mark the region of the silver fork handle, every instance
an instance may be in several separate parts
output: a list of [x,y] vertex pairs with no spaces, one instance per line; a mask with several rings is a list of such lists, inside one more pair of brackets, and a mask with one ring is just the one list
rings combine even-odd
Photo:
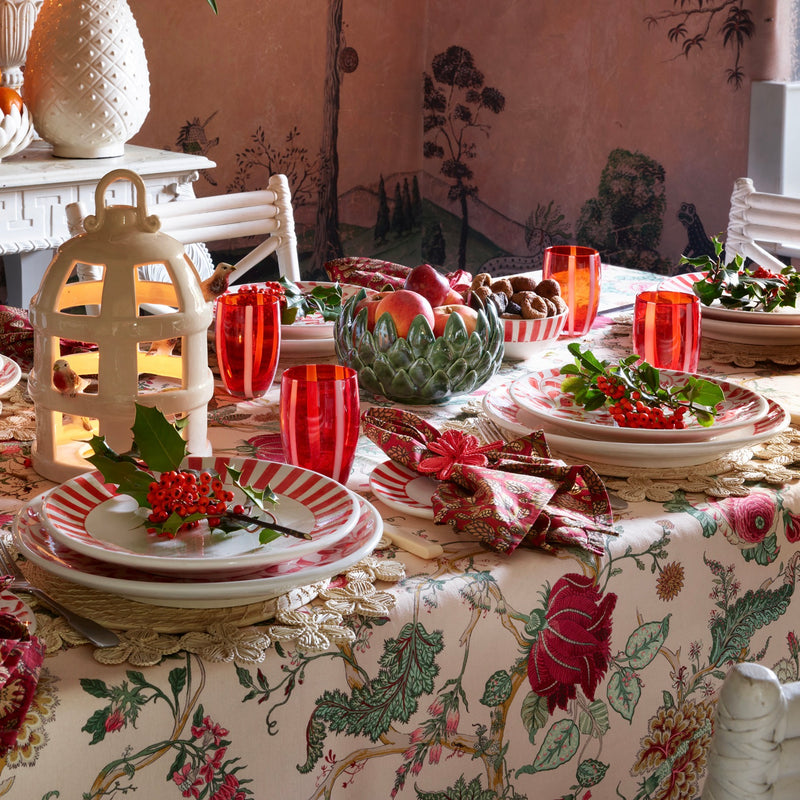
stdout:
[[61,615],[74,630],[82,635],[97,647],[110,647],[118,645],[120,640],[116,633],[89,619],[73,612],[34,586],[29,585],[24,589],[53,611]]

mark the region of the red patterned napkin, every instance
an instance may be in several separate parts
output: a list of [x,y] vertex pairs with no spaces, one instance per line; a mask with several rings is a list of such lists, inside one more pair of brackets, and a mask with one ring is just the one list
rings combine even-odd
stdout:
[[570,466],[561,461],[552,459],[543,434],[536,432],[508,443],[500,441],[481,446],[476,437],[452,429],[443,433],[414,414],[397,408],[372,408],[363,413],[362,420],[365,434],[391,458],[409,468],[442,480],[433,497],[434,520],[439,524],[450,523],[456,531],[477,537],[488,547],[501,552],[511,552],[521,544],[553,550],[559,545],[577,546],[599,555],[604,552],[604,535],[614,535],[612,514],[606,490],[599,476],[588,466]]
[[[0,694],[4,699],[0,713],[0,757],[4,757],[16,745],[18,734],[23,724],[37,687],[45,650],[44,644],[36,637],[28,635],[26,626],[11,614],[0,614]],[[5,586],[9,579],[0,577],[0,585]]]
[[[34,341],[34,332],[33,327],[29,320],[27,311],[10,306],[0,305],[0,353],[14,360],[26,374],[31,370],[33,363]],[[61,339],[61,354],[66,355],[77,352],[82,352],[93,349],[95,345],[86,344]]]
[[[362,286],[379,291],[389,287],[400,290],[412,268],[383,260],[365,257],[343,257],[325,263],[325,270],[332,281]],[[464,270],[458,270],[446,275],[451,287],[463,294],[471,285],[472,275]]]

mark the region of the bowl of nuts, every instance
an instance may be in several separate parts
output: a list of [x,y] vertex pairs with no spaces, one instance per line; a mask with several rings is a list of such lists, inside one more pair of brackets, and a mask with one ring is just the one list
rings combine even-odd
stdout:
[[539,352],[559,337],[567,320],[568,308],[560,293],[560,285],[553,279],[538,280],[528,274],[493,279],[487,272],[475,276],[471,288],[471,297],[483,304],[490,303],[496,308],[504,327],[505,360],[524,360]]

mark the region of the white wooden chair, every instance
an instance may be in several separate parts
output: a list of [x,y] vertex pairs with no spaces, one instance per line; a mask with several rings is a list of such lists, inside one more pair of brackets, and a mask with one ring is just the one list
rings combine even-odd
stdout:
[[[270,177],[267,189],[206,197],[181,199],[147,209],[161,219],[161,230],[186,245],[259,236],[267,237],[236,263],[229,281],[234,282],[270,254],[276,253],[280,275],[294,281],[300,280],[297,244],[289,184],[285,174],[275,174]],[[81,203],[71,203],[66,208],[70,231],[73,235],[80,232],[88,209]],[[197,264],[201,277],[207,277],[214,268],[203,245],[189,253],[191,257],[205,263]],[[96,268],[82,264],[77,270],[81,280],[98,279]],[[159,280],[157,275],[148,276],[152,280]]]
[[732,667],[723,683],[718,702],[702,800],[796,800],[800,795],[800,681],[782,685],[773,671],[759,664],[743,663]]
[[754,182],[748,178],[740,178],[735,181],[731,202],[725,246],[726,263],[730,262],[735,255],[739,254],[766,268],[780,272],[786,265],[772,253],[797,257],[800,253],[800,198],[755,191]]

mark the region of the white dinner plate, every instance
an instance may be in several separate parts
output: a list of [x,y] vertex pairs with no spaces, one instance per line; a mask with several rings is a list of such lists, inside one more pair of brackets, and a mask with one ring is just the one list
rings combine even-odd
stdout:
[[701,318],[701,336],[706,336],[711,339],[736,343],[754,345],[800,345],[800,325],[784,325],[730,322],[732,321],[708,318],[704,313]]
[[333,338],[314,338],[282,339],[280,347],[280,358],[319,357],[330,356],[335,355],[335,342]]
[[18,383],[21,378],[22,372],[20,366],[11,359],[4,355],[0,354],[0,395],[3,395],[10,391]]
[[[273,510],[276,523],[312,534],[311,541],[283,535],[263,545],[259,543],[259,530],[238,530],[229,534],[211,533],[206,523],[172,539],[147,533],[145,520],[138,514],[136,501],[128,495],[118,494],[116,485],[105,484],[99,471],[88,472],[65,482],[46,494],[42,503],[42,516],[45,525],[54,538],[72,549],[97,559],[149,571],[190,574],[241,571],[292,559],[332,545],[352,529],[360,515],[359,498],[336,481],[306,469],[286,464],[249,458],[209,458],[190,457],[185,461],[187,468],[210,470],[219,473],[229,490],[234,487],[226,479],[226,466],[230,463],[242,471],[241,482],[256,489],[271,488],[279,499]],[[234,503],[244,502],[243,495],[236,488]]]
[[433,510],[431,498],[438,485],[438,481],[422,475],[399,463],[390,460],[378,465],[369,476],[370,487],[380,501],[392,508],[420,518],[433,519]]
[[219,608],[260,602],[277,597],[299,587],[330,578],[347,570],[371,552],[379,542],[383,532],[383,521],[374,506],[359,497],[359,520],[348,534],[333,545],[295,559],[267,566],[223,580],[206,580],[178,575],[174,576],[158,575],[95,559],[75,551],[54,539],[41,522],[41,495],[29,502],[19,511],[14,521],[13,530],[17,546],[24,555],[46,571],[77,584],[142,602],[169,607],[202,608]]
[[[800,311],[786,307],[772,311],[752,311],[728,308],[716,303],[708,306],[701,305],[704,327],[706,320],[721,320],[735,323],[756,324],[771,326],[778,325],[800,326]],[[706,274],[702,271],[669,277],[658,286],[659,290],[693,293],[693,284],[703,279]]]
[[543,423],[517,404],[509,392],[509,383],[494,388],[485,394],[482,401],[484,410],[493,422],[503,429],[519,436],[524,436],[535,430],[543,430],[549,447],[572,460],[579,459],[619,466],[652,468],[656,466],[667,468],[693,466],[710,462],[730,452],[746,447],[751,447],[770,438],[788,427],[791,421],[789,413],[778,404],[770,400],[768,414],[758,422],[708,441],[655,444],[646,442],[616,442],[582,438],[551,423]]
[[[767,413],[768,407],[766,398],[751,390],[711,376],[700,376],[719,385],[723,390],[725,397],[717,406],[717,415],[712,426],[704,427],[687,415],[685,429],[620,428],[606,408],[589,411],[574,402],[574,396],[561,392],[561,384],[567,376],[560,374],[559,367],[529,374],[510,383],[510,392],[515,401],[529,413],[543,422],[552,422],[579,436],[612,441],[634,441],[656,443],[667,443],[709,440],[723,433],[755,423]],[[670,370],[660,370],[662,386],[669,387],[682,384],[689,377],[688,373]]]

